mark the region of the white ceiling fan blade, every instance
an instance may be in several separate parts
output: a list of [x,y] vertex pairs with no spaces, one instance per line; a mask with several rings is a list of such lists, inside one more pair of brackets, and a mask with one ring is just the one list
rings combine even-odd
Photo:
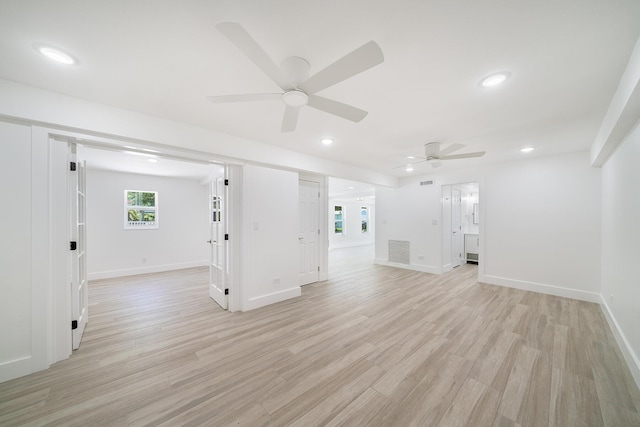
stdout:
[[425,159],[421,159],[423,160],[419,160],[409,163],[394,167],[393,169],[396,169],[405,168],[409,166],[411,166],[428,161]]
[[214,26],[249,59],[268,76],[280,87],[284,90],[290,88],[290,83],[281,70],[266,53],[238,22],[220,22]]
[[297,124],[300,107],[287,106],[285,110],[283,119],[281,127],[281,132],[291,132],[295,131]]
[[211,96],[207,96],[208,100],[215,103],[226,103],[239,102],[262,101],[275,100],[282,99],[282,93],[265,93],[263,94],[243,94],[233,95]]
[[483,151],[481,152],[477,152],[461,154],[456,155],[442,156],[439,157],[440,160],[450,160],[457,159],[472,158],[481,157],[486,153]]
[[364,45],[341,58],[315,74],[305,81],[305,82],[299,87],[310,95],[349,78],[381,63],[385,60],[381,49],[373,40]]
[[367,116],[368,112],[346,104],[341,103],[337,101],[314,95],[310,95],[308,99],[308,105],[319,110],[338,116],[354,122],[359,122]]
[[440,149],[439,155],[440,157],[448,155],[464,147],[464,145],[462,144],[453,144],[441,150]]

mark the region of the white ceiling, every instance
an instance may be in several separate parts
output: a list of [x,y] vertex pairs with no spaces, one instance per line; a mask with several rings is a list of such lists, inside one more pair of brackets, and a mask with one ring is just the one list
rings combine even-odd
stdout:
[[[155,154],[151,153],[138,152],[129,150],[123,151],[117,151],[84,147],[82,151],[82,159],[86,161],[87,167],[92,169],[107,170],[129,173],[182,178],[198,180],[203,180],[211,176],[215,173],[220,174],[221,165],[209,164],[178,160],[159,156]],[[149,162],[150,159],[155,160],[155,162]]]
[[[0,0],[0,78],[6,79],[105,104],[172,119],[392,175],[403,176],[408,172],[393,167],[406,163],[408,155],[422,155],[425,141],[466,144],[460,152],[486,150],[484,158],[449,161],[442,168],[465,167],[481,163],[519,158],[521,147],[531,145],[537,148],[530,156],[545,155],[587,149],[593,141],[640,31],[640,3],[636,0],[494,0],[472,1],[449,0],[343,1],[257,0],[253,1],[145,0],[78,1],[74,0]],[[285,105],[280,101],[226,104],[212,104],[204,96],[279,91],[278,87],[216,30],[213,24],[223,21],[239,21],[276,63],[289,56],[302,56],[310,62],[312,74],[368,41],[375,40],[384,52],[385,62],[318,94],[367,110],[370,114],[358,124],[306,107],[300,113],[297,131],[285,135],[279,131]],[[51,63],[32,48],[33,43],[48,43],[64,49],[80,60],[78,65],[69,67]],[[499,88],[483,89],[478,83],[482,77],[499,70],[510,70],[512,78]],[[326,147],[319,142],[322,137],[332,137],[336,143]],[[426,164],[420,164],[413,174],[429,171]]]

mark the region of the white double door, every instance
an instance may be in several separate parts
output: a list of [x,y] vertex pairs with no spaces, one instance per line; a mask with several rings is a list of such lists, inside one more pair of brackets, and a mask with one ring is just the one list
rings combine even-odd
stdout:
[[209,285],[209,295],[215,301],[224,309],[228,309],[228,291],[226,286],[228,271],[228,215],[229,211],[228,206],[228,185],[226,185],[228,173],[228,167],[225,167],[223,172],[212,180],[210,184],[210,218],[210,233],[208,242],[210,246]]
[[78,145],[70,143],[69,182],[70,235],[71,281],[72,333],[72,350],[78,349],[88,320],[88,291],[86,245],[86,166],[78,152]]

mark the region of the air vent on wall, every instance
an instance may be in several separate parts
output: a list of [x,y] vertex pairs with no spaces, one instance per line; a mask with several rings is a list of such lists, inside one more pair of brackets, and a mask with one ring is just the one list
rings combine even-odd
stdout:
[[389,262],[393,262],[398,263],[410,265],[410,241],[403,241],[389,240],[388,244]]
[[427,185],[431,185],[433,184],[433,180],[430,180],[426,181],[421,181],[420,184],[422,186]]

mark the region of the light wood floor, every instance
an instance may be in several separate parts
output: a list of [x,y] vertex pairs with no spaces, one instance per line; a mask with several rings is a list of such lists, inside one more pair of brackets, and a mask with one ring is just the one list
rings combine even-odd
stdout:
[[26,425],[79,426],[179,425],[210,426],[238,425],[453,426],[640,426],[640,396],[598,305],[477,283],[475,266],[464,266],[442,276],[372,265],[365,252],[349,258],[349,251],[332,251],[333,267],[330,281],[304,287],[300,298],[245,313],[222,312],[207,296],[206,270],[196,269],[93,282],[90,286],[90,318],[80,350],[46,371],[0,384],[0,426]]

